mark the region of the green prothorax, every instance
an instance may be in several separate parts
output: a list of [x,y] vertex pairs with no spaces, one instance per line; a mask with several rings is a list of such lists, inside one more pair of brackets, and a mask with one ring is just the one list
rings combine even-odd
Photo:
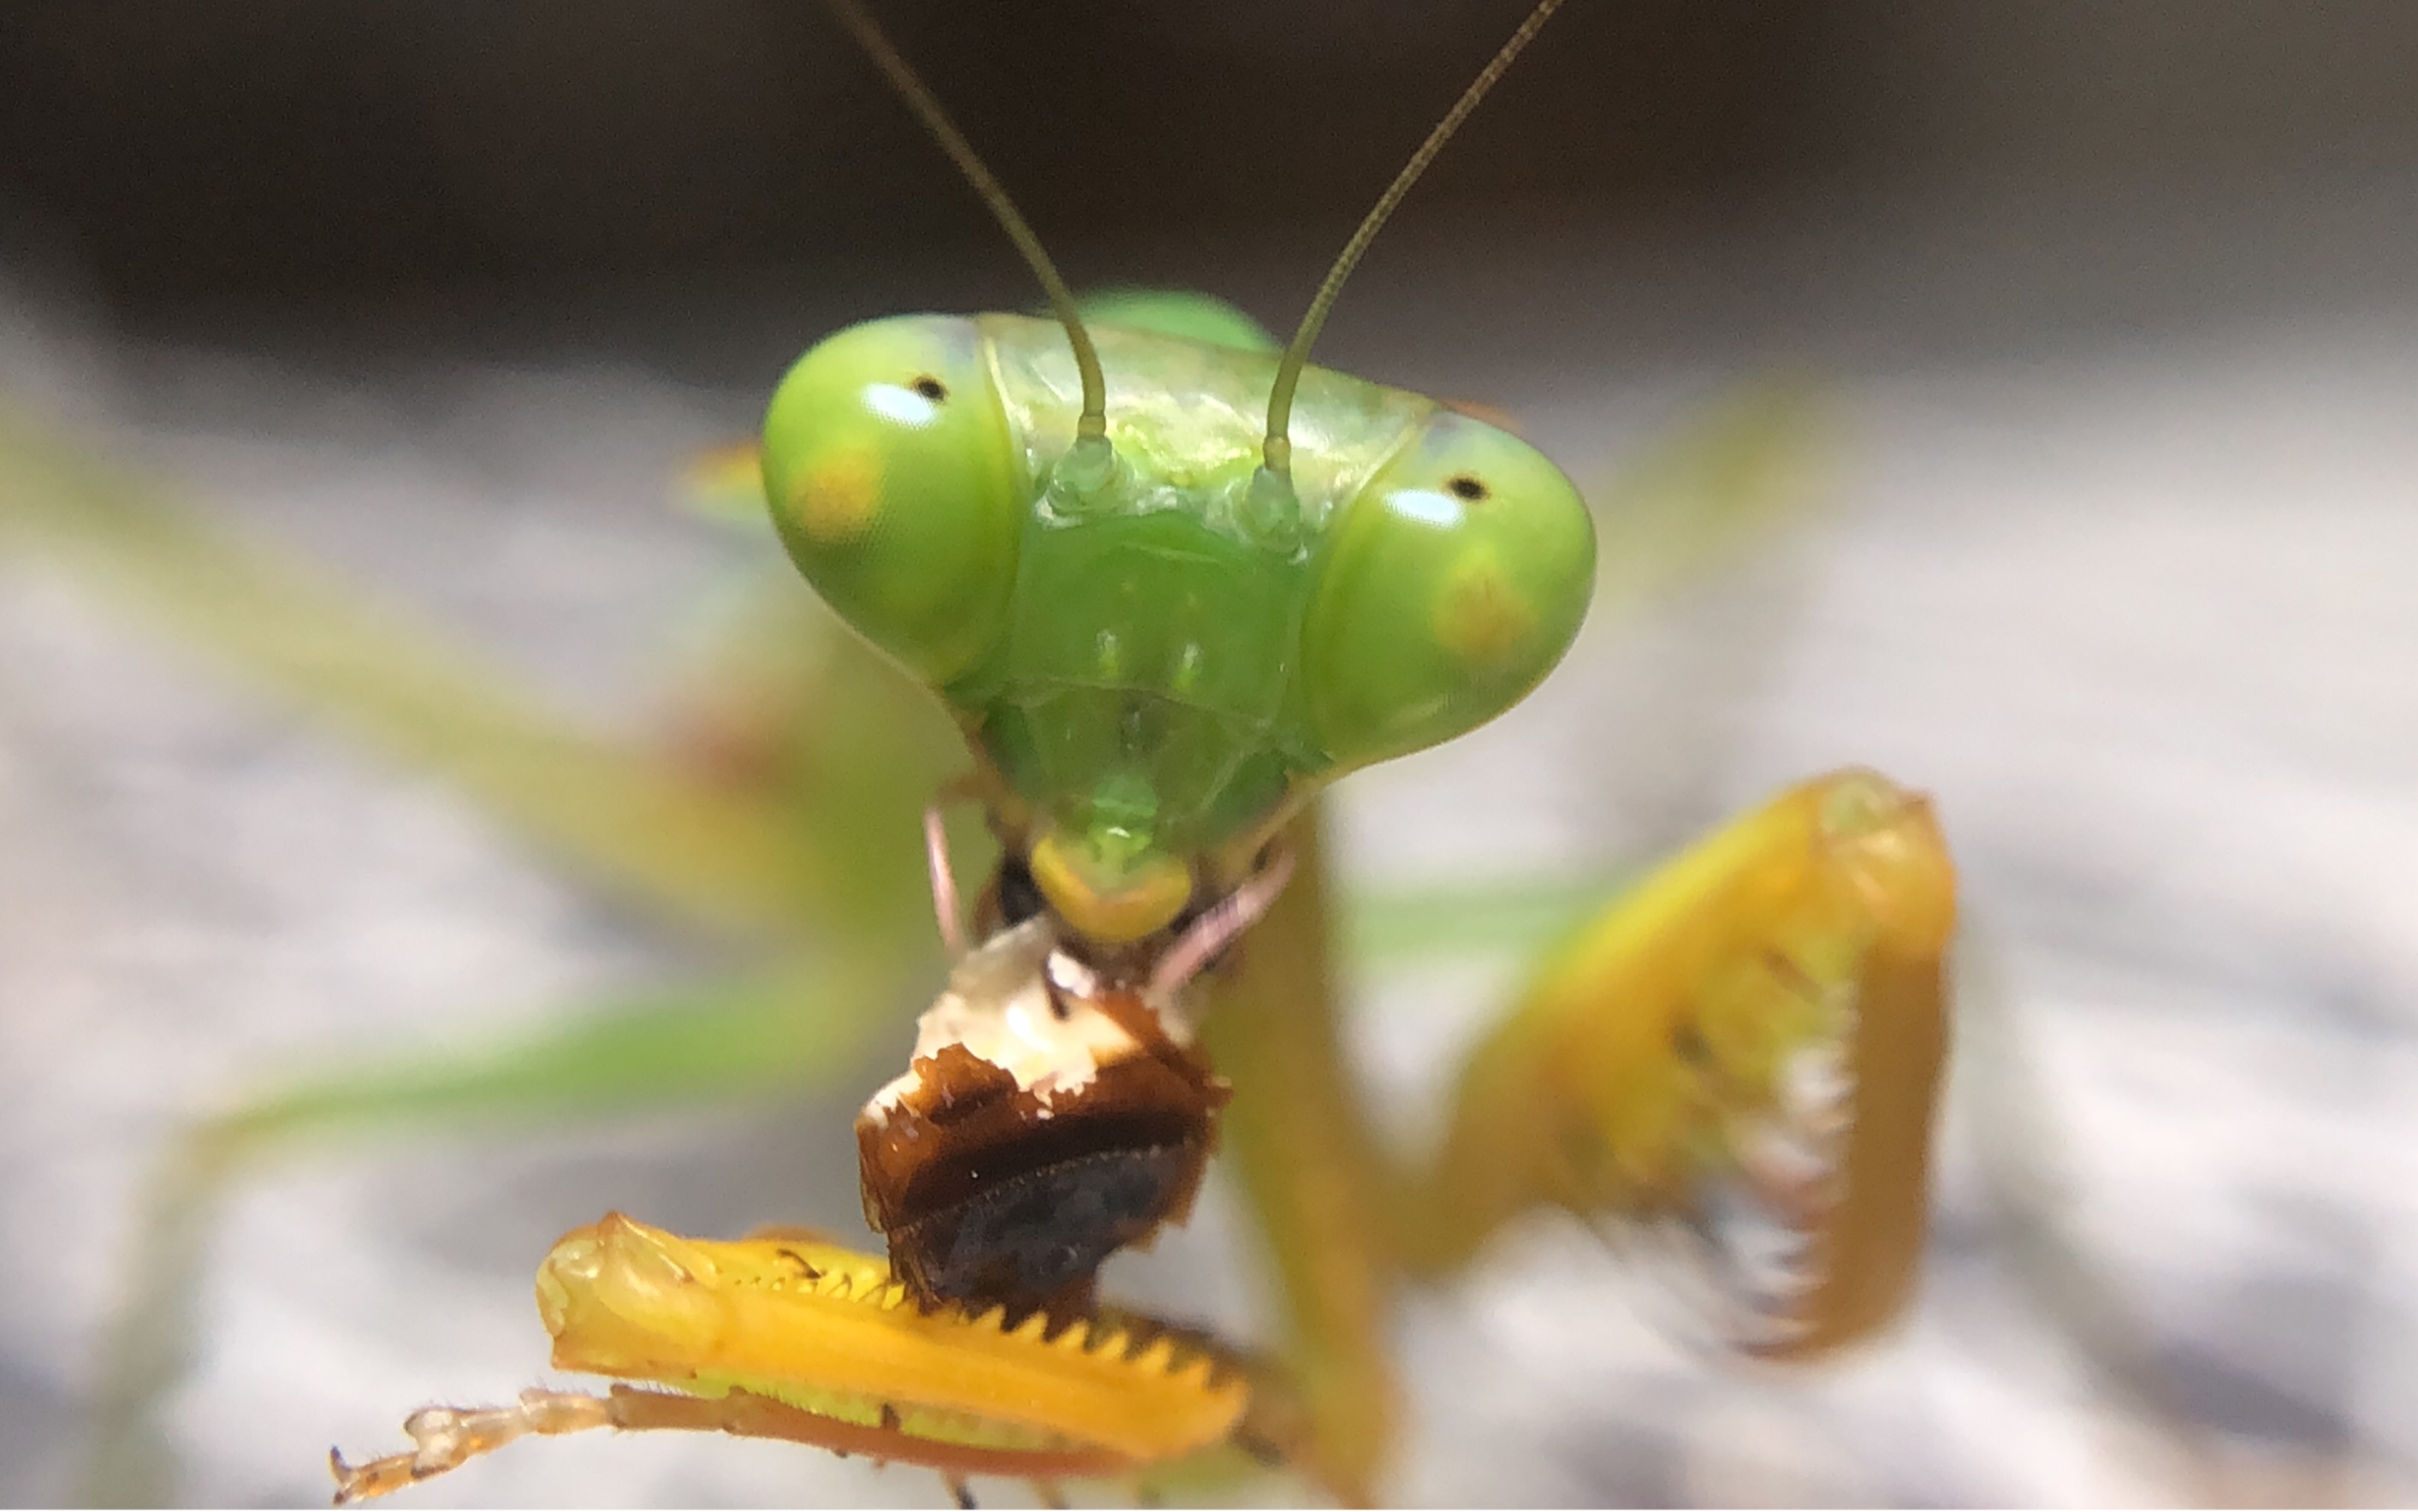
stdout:
[[1191,898],[1193,862],[1259,841],[1297,798],[1343,771],[1431,745],[1490,720],[1523,696],[1559,661],[1582,621],[1594,576],[1592,522],[1569,480],[1523,441],[1424,397],[1311,367],[1303,373],[1292,423],[1292,489],[1255,486],[1277,356],[1257,328],[1201,299],[1106,310],[1091,328],[1106,375],[1109,463],[1097,450],[1074,452],[1080,388],[1065,333],[1056,323],[1009,314],[889,317],[842,330],[807,352],[776,390],[766,421],[763,471],[776,526],[800,569],[849,623],[937,691],[1033,817],[1029,856],[1043,890],[1074,928],[1104,940],[1134,939],[1166,925]]

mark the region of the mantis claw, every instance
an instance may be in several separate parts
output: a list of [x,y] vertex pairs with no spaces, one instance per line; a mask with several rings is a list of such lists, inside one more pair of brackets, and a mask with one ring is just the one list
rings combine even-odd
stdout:
[[661,1382],[667,1390],[616,1383],[605,1397],[532,1387],[509,1406],[423,1408],[404,1424],[413,1448],[355,1466],[331,1451],[337,1504],[385,1495],[528,1437],[595,1429],[705,1431],[803,1443],[845,1455],[934,1468],[959,1485],[967,1475],[994,1474],[1034,1481],[1127,1474],[1222,1442],[1239,1426],[1253,1392],[1237,1365],[1180,1332],[1142,1318],[1089,1313],[1054,1329],[1037,1313],[1010,1327],[1002,1308],[920,1307],[880,1259],[794,1237],[723,1242],[685,1239],[613,1214],[559,1243],[540,1275],[539,1298],[559,1368]]
[[1474,1058],[1436,1176],[1429,1226],[1409,1235],[1438,1272],[1462,1262],[1507,1218],[1535,1202],[1564,1206],[1602,1232],[1625,1223],[1645,1230],[1647,1252],[1677,1255],[1720,1336],[1750,1353],[1806,1358],[1872,1333],[1899,1312],[1914,1282],[1927,1199],[1929,1129],[1946,1046],[1955,874],[1926,801],[1875,773],[1852,769],[1799,785],[1717,833],[1647,880],[1583,933]]

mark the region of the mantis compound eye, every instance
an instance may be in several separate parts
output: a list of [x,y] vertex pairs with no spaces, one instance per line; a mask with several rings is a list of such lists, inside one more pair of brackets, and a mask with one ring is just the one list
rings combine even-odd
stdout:
[[943,684],[972,666],[1002,631],[1015,578],[1021,514],[1015,493],[1005,423],[970,319],[908,315],[865,323],[828,337],[795,363],[772,400],[765,424],[762,470],[773,516],[790,556],[816,588],[852,627],[929,683]]
[[1462,734],[1507,710],[1543,679],[1569,648],[1584,618],[1594,582],[1594,526],[1574,487],[1543,455],[1502,430],[1446,411],[1346,505],[1331,531],[1303,634],[1303,675],[1312,719],[1328,754],[1340,765],[1360,765],[1417,750]]

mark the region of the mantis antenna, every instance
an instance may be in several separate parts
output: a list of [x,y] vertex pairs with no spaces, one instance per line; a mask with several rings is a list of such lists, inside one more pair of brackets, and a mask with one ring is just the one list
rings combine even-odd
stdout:
[[925,84],[857,0],[828,0],[829,7],[972,187],[1042,284],[1072,346],[1080,377],[1083,405],[1077,430],[1079,452],[1105,445],[1105,381],[1095,348],[1081,320],[1073,295],[1021,214]]
[[1284,351],[1271,391],[1262,479],[1255,479],[1255,493],[1261,483],[1271,481],[1291,495],[1289,421],[1298,380],[1311,348],[1341,286],[1395,209],[1446,145],[1561,4],[1561,0],[1539,0],[1536,7],[1428,135],[1365,218],[1326,275],[1296,331]]

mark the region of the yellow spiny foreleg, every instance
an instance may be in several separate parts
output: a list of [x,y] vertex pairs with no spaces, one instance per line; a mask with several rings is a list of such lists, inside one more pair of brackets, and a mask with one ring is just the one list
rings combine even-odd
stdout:
[[615,1214],[564,1237],[540,1270],[537,1297],[559,1368],[650,1382],[668,1390],[615,1389],[607,1397],[536,1390],[511,1407],[424,1410],[406,1424],[416,1448],[354,1468],[335,1459],[339,1502],[382,1494],[446,1471],[522,1437],[603,1428],[690,1429],[786,1439],[962,1475],[997,1474],[1044,1481],[1083,1475],[1124,1475],[1224,1442],[1239,1426],[1252,1392],[1236,1367],[1189,1336],[1134,1317],[1097,1316],[1056,1327],[1040,1312],[1013,1324],[999,1308],[979,1315],[914,1306],[883,1260],[790,1234],[727,1242],[688,1240]]
[[1846,771],[1800,785],[1698,845],[1613,907],[1563,951],[1469,1064],[1452,1126],[1431,1173],[1406,1187],[1396,1212],[1406,1252],[1430,1274],[1459,1267],[1506,1221],[1536,1204],[1558,1205],[1591,1220],[1616,1217],[1663,1224],[1697,1245],[1722,1283],[1730,1341],[1759,1352],[1800,1357],[1864,1336],[1890,1319],[1911,1291],[1925,1229],[1930,1129],[1946,1042],[1945,957],[1956,913],[1953,870],[1926,802],[1871,771]]

